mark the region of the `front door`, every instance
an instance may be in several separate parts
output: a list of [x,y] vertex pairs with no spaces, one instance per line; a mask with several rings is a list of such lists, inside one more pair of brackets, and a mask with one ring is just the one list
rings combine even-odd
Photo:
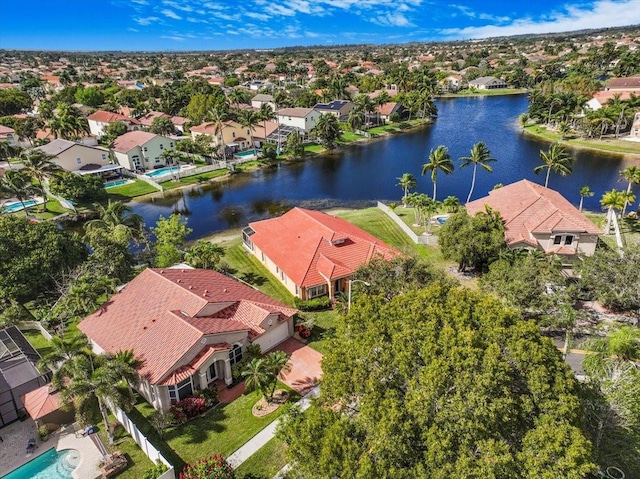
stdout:
[[336,280],[334,286],[334,296],[342,291],[340,285],[340,280]]
[[217,378],[217,373],[216,362],[214,361],[210,366],[208,370],[208,382],[210,383],[216,380]]

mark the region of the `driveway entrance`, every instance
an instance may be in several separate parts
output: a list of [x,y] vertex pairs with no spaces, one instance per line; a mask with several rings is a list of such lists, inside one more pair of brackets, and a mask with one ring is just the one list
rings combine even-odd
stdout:
[[318,380],[322,377],[321,363],[323,355],[301,342],[293,338],[289,339],[277,346],[274,350],[280,350],[286,352],[290,357],[288,364],[292,369],[288,372],[282,374],[281,381],[303,396],[318,384]]

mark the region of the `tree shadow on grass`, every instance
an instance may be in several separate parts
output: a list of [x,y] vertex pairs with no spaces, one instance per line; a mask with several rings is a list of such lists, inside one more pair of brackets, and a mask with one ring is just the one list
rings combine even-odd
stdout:
[[227,427],[220,423],[229,417],[225,410],[221,404],[201,417],[196,418],[182,425],[170,429],[166,431],[165,436],[166,440],[170,441],[177,438],[182,438],[182,442],[186,444],[199,444],[211,441],[210,434],[215,434],[224,432]]
[[240,279],[252,285],[256,286],[260,286],[264,285],[267,281],[265,277],[255,273],[256,272],[248,272],[241,274]]

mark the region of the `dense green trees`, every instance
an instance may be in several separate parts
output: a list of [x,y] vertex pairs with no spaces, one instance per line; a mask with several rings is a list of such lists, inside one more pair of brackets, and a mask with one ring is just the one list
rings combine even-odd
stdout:
[[439,243],[443,256],[458,263],[460,271],[465,271],[467,267],[472,267],[477,271],[485,271],[490,264],[499,258],[501,253],[506,250],[505,229],[499,213],[488,208],[483,212],[478,212],[474,217],[470,217],[465,209],[451,215],[440,229],[439,236]]
[[323,361],[324,375],[320,398],[303,414],[294,412],[285,418],[279,435],[289,444],[288,454],[302,477],[327,477],[442,478],[461,477],[528,478],[556,478],[581,479],[593,471],[590,442],[581,431],[582,410],[576,395],[578,384],[550,340],[541,337],[534,323],[521,321],[496,300],[462,288],[436,283],[422,290],[401,295],[388,302],[379,297],[369,296],[358,301],[338,325],[336,337]]
[[192,231],[186,224],[186,220],[179,214],[172,214],[168,218],[160,217],[155,227],[151,228],[153,233],[156,237],[155,246],[155,267],[167,267],[182,261],[184,253],[183,249],[186,238]]
[[50,188],[51,192],[64,198],[76,202],[85,202],[101,201],[107,198],[107,194],[104,188],[104,179],[98,175],[81,175],[68,171],[62,171],[50,179]]
[[291,133],[287,138],[285,152],[290,158],[295,159],[303,159],[305,153],[304,144],[302,138],[296,133]]
[[4,89],[0,90],[0,116],[5,116],[17,114],[27,110],[32,106],[33,102],[30,96],[24,91],[12,88],[10,89]]
[[218,270],[222,267],[222,258],[224,255],[226,250],[222,247],[209,241],[203,240],[198,240],[195,244],[191,246],[186,250],[185,257],[185,261],[191,266],[195,268],[213,269]]
[[155,117],[152,121],[149,131],[156,134],[161,135],[171,135],[175,133],[175,127],[172,122],[171,118],[165,117]]
[[335,116],[331,114],[322,114],[318,120],[315,129],[314,129],[317,136],[320,141],[325,148],[332,149],[336,147],[336,142],[341,135],[339,124]]

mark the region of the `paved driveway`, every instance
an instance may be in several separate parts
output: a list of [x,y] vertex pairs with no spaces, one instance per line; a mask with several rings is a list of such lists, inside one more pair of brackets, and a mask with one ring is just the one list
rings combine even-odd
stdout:
[[290,387],[302,395],[304,395],[317,385],[318,381],[322,376],[321,363],[323,355],[301,342],[293,338],[290,338],[274,348],[274,350],[280,350],[286,352],[290,357],[288,364],[291,368],[288,372],[282,374],[281,380]]

